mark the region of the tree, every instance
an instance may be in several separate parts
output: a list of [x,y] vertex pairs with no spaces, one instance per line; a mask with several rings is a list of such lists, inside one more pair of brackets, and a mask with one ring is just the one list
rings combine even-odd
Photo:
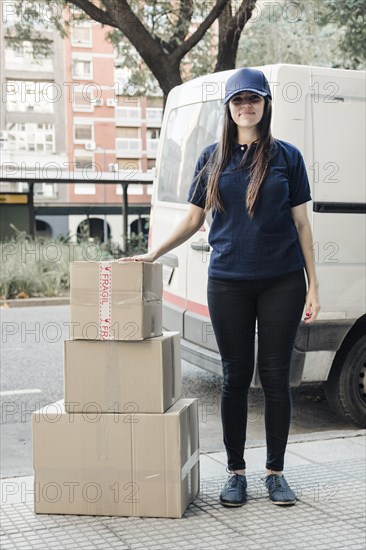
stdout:
[[[53,4],[63,7],[75,7],[90,18],[119,31],[134,47],[143,61],[159,83],[165,98],[173,87],[182,83],[181,64],[183,59],[203,38],[214,22],[222,15],[219,22],[218,57],[215,70],[234,68],[237,49],[240,34],[249,19],[256,4],[256,0],[243,0],[235,13],[230,0],[199,0],[195,2],[191,0],[161,1],[151,0],[147,2],[120,0],[100,0],[95,3],[91,0],[56,0]],[[24,22],[28,24],[29,33],[33,39],[37,39],[36,31],[32,27],[32,21],[36,17],[37,9],[45,0],[34,1],[30,7],[23,8],[25,3],[20,0],[14,0],[19,13],[26,13],[22,26],[23,38],[25,33]],[[63,34],[68,31],[57,16],[53,22]],[[37,38],[42,38],[39,32]],[[13,38],[16,41],[16,32]]]
[[242,34],[239,45],[237,59],[238,63],[255,66],[264,64],[285,63],[312,65],[351,69],[360,69],[364,68],[363,46],[365,42],[365,34],[361,6],[364,0],[327,0],[321,3],[314,3],[307,0],[299,0],[291,2],[282,0],[271,4],[267,2],[250,22]]
[[331,22],[342,28],[343,32],[339,42],[339,46],[345,57],[346,61],[346,68],[351,69],[365,69],[365,45],[366,41],[365,18],[365,0],[325,0],[323,9],[320,14],[319,25],[326,26]]
[[242,2],[237,12],[233,13],[231,2],[228,2],[224,7],[219,17],[219,36],[218,53],[215,71],[220,71],[235,68],[238,47],[241,34],[246,24],[250,19],[256,4],[256,0],[249,0],[246,2]]
[[290,4],[282,0],[271,4],[265,4],[252,20],[243,33],[239,45],[237,59],[238,63],[254,66],[270,64],[285,63],[337,67],[341,67],[343,63],[339,43],[340,39],[343,35],[343,29],[336,26],[332,23],[322,26],[319,22],[319,13],[314,11],[314,4],[306,0],[299,0]]

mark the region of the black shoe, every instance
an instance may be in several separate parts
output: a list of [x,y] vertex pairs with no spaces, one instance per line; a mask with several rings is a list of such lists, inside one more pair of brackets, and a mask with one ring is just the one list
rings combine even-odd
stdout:
[[289,486],[284,476],[276,474],[270,474],[264,478],[260,478],[264,481],[269,493],[269,498],[273,504],[282,505],[290,505],[296,503],[296,496]]
[[230,475],[225,484],[220,495],[220,501],[222,505],[229,507],[239,507],[246,503],[247,498],[246,491],[247,487],[247,483],[246,476],[234,473],[235,474]]

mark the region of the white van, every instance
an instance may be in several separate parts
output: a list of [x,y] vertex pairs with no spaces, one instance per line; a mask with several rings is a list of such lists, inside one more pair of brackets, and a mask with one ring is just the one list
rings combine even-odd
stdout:
[[[313,233],[321,310],[316,321],[308,326],[301,321],[292,360],[291,385],[327,381],[325,388],[328,399],[335,410],[362,427],[366,426],[366,301],[365,238],[366,234],[365,139],[365,72],[286,64],[259,66],[269,81],[273,97],[272,132],[275,138],[282,139],[296,145],[303,154],[308,172],[313,200],[307,203]],[[176,87],[170,92],[165,109],[153,188],[149,240],[149,250],[155,248],[166,238],[188,210],[187,194],[198,157],[205,146],[218,140],[222,121],[225,82],[236,70],[230,70],[201,77]],[[163,325],[168,330],[181,331],[182,358],[212,372],[221,374],[221,363],[209,316],[206,297],[208,264],[211,250],[208,240],[211,219],[209,214],[204,224],[193,237],[158,260],[164,264],[164,280]],[[251,386],[260,386],[257,365]]]

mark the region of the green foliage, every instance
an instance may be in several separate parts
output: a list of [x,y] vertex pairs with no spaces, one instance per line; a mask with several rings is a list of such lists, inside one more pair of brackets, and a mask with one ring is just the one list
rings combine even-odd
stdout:
[[147,253],[147,244],[146,239],[143,233],[135,234],[137,233],[132,232],[130,238],[127,243],[126,252],[122,256],[131,256],[141,254]]
[[47,240],[38,238],[33,239],[24,232],[17,231],[15,227],[15,236],[0,243],[0,253],[2,260],[0,288],[0,296],[6,299],[17,298],[20,294],[31,297],[40,296],[58,296],[64,294],[69,288],[69,265],[71,261],[88,261],[96,257],[100,260],[112,258],[110,252],[97,247],[88,242],[76,243],[72,242],[70,237],[53,240]]
[[[237,66],[257,66],[266,64],[285,63],[322,66],[351,69],[358,69],[363,68],[360,59],[361,43],[365,43],[365,29],[360,25],[361,17],[359,6],[364,0],[329,0],[314,3],[307,0],[300,0],[290,3],[283,0],[272,4],[266,2],[258,12],[256,17],[246,26],[240,40],[237,59]],[[358,38],[351,38],[350,26],[353,30],[353,36]]]
[[331,12],[331,18],[336,20],[337,24],[341,24],[343,28],[343,33],[339,42],[339,47],[345,58],[345,68],[350,69],[365,69],[365,49],[366,39],[365,16],[365,0],[325,0],[319,23],[321,25],[326,25],[329,18],[329,12]]
[[45,35],[45,31],[56,29],[64,39],[68,33],[68,22],[61,17],[65,4],[64,0],[54,0],[51,4],[45,0],[40,0],[36,2],[25,2],[21,0],[15,0],[12,4],[19,19],[12,25],[6,28],[6,41],[14,50],[22,50],[24,46],[24,42],[31,42],[34,58],[40,60],[51,55],[52,51],[53,40]]
[[5,299],[14,299],[20,296],[27,297],[52,297],[67,294],[70,286],[69,265],[71,261],[102,261],[140,254],[147,252],[147,246],[146,237],[141,233],[137,234],[133,233],[127,243],[124,253],[118,243],[110,242],[103,244],[95,242],[88,238],[80,239],[78,243],[74,242],[70,233],[53,240],[39,238],[33,239],[24,232],[19,231],[13,226],[15,236],[0,243],[0,256],[2,260],[0,284],[0,298]]
[[181,63],[182,68],[187,67],[186,75],[190,79],[214,72],[216,61],[216,52],[217,48],[213,45],[214,35],[212,29],[209,29],[206,33],[203,38],[183,59]]

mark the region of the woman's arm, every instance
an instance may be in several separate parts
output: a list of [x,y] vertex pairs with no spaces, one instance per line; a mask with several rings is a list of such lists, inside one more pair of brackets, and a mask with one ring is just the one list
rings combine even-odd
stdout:
[[306,273],[307,273],[308,285],[309,285],[306,302],[306,313],[310,312],[310,308],[312,311],[312,316],[311,320],[305,322],[307,323],[315,320],[320,309],[318,292],[319,284],[316,274],[315,263],[313,249],[313,239],[310,225],[307,214],[307,207],[306,202],[290,209],[297,230],[302,251],[304,256]]
[[160,246],[148,253],[120,259],[124,261],[133,260],[148,261],[152,262],[156,260],[161,256],[183,243],[196,233],[203,224],[205,220],[205,214],[203,209],[190,203],[187,215],[178,223],[171,234]]

